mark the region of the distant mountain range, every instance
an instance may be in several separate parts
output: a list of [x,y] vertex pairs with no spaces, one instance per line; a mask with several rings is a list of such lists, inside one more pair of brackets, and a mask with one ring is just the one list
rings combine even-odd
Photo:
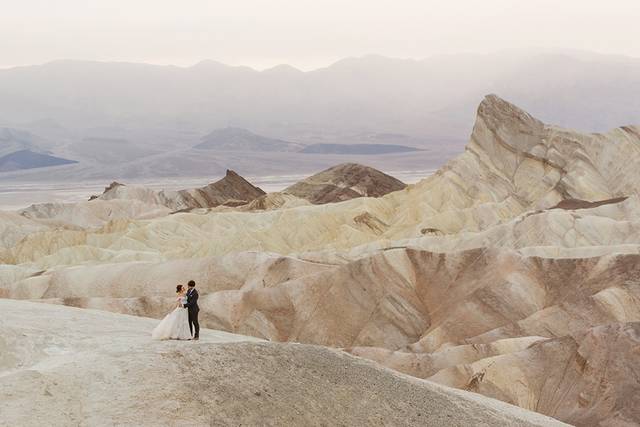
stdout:
[[372,155],[421,151],[418,148],[400,145],[386,144],[312,144],[305,147],[299,152],[313,154],[355,154]]
[[[483,55],[461,54],[410,60],[371,56],[344,59],[322,69],[304,72],[285,65],[262,71],[205,61],[188,68],[116,62],[57,61],[41,65],[0,70],[0,126],[27,131],[39,137],[38,146],[62,158],[72,158],[81,162],[58,173],[63,179],[108,178],[223,174],[228,167],[245,174],[308,172],[340,162],[371,162],[358,156],[384,151],[383,144],[427,149],[418,156],[414,152],[394,153],[394,169],[414,168],[417,162],[427,168],[436,167],[463,149],[469,134],[478,102],[488,93],[495,93],[551,123],[584,131],[604,131],[622,124],[637,123],[640,116],[640,59],[575,52],[514,51]],[[327,160],[300,156],[309,152],[351,157]],[[30,147],[4,148],[0,137],[0,155]],[[51,179],[48,175],[31,174],[32,179]],[[239,156],[225,152],[239,151],[250,154]]]
[[372,56],[344,59],[328,67],[304,73],[291,67],[277,67],[260,72],[247,67],[228,66],[214,61],[205,61],[188,68],[117,62],[56,61],[42,65],[0,70],[0,117],[5,124],[20,126],[31,122],[49,120],[71,129],[99,126],[143,127],[167,126],[205,130],[229,126],[236,126],[287,139],[310,132],[323,133],[361,129],[379,132],[402,133],[433,138],[467,138],[477,102],[487,93],[497,93],[526,107],[534,114],[562,125],[589,131],[604,130],[622,123],[633,122],[640,114],[640,59],[573,52],[537,52],[525,51],[480,55],[465,54],[433,57],[423,60],[409,60]]
[[26,131],[8,128],[0,128],[0,172],[7,172],[27,169],[31,169],[77,163],[76,161],[58,157],[52,155],[39,145],[41,141],[38,137]]
[[35,145],[34,142],[34,136],[28,132],[9,128],[0,128],[0,157],[17,151],[24,150],[33,149]]
[[61,158],[45,154],[38,153],[28,150],[20,150],[0,157],[0,172],[13,171],[27,169],[31,169],[77,163],[76,161]]
[[[195,149],[204,150],[235,151],[260,152],[295,152],[311,154],[354,154],[371,155],[420,151],[418,148],[394,144],[369,144],[365,143],[353,144],[336,144],[320,143],[307,145],[258,135],[245,129],[234,127],[227,127],[212,131],[202,138],[202,142],[194,146]],[[394,134],[393,138],[398,138]]]
[[204,150],[214,149],[225,151],[268,151],[282,152],[291,151],[293,152],[302,150],[304,145],[278,139],[270,138],[255,134],[245,129],[234,127],[227,127],[212,131],[201,139],[204,141],[193,148]]

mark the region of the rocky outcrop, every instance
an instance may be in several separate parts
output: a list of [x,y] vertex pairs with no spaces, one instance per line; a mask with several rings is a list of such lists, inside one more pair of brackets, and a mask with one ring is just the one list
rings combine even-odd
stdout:
[[612,425],[627,426],[637,425],[640,416],[638,379],[640,375],[637,352],[640,347],[640,322],[628,323],[612,323],[584,330],[556,339],[540,341],[519,351],[453,367],[442,371],[429,379],[490,396],[561,419],[573,425],[582,426]]
[[567,199],[563,200],[553,207],[551,208],[563,209],[568,210],[587,209],[601,206],[611,204],[615,204],[623,202],[629,198],[624,196],[611,199],[596,201],[589,201],[574,199]]
[[347,163],[330,168],[295,184],[285,189],[284,192],[309,201],[316,204],[334,203],[360,197],[379,197],[391,192],[404,189],[406,185],[400,181],[375,169],[362,165]]
[[53,226],[92,228],[100,227],[112,221],[125,220],[140,220],[165,216],[171,213],[186,212],[200,208],[210,208],[220,206],[237,207],[245,205],[254,200],[266,195],[261,189],[251,184],[235,172],[229,170],[224,178],[204,187],[177,191],[157,191],[144,186],[126,185],[113,181],[100,196],[91,196],[88,202],[72,203],[46,203],[33,205],[19,212],[25,218],[36,219]]
[[248,203],[265,194],[267,194],[259,188],[254,186],[242,177],[233,171],[227,170],[225,177],[220,180],[201,188],[190,190],[179,190],[173,202],[166,192],[167,204],[173,203],[177,207],[184,206],[188,208],[208,208],[222,205],[237,206]]
[[259,197],[243,207],[242,210],[253,211],[281,209],[309,205],[308,201],[287,193],[277,192],[269,193]]
[[218,206],[239,206],[250,202],[267,193],[254,186],[234,171],[228,170],[225,177],[205,187],[175,191],[156,191],[149,188],[137,186],[126,186],[121,184],[108,186],[99,198],[103,200],[124,199],[135,200],[162,205],[176,211],[185,211],[200,208],[210,208]]
[[[113,181],[113,182],[104,188],[103,194],[110,192],[111,192],[117,187],[125,185],[116,181]],[[100,195],[93,195],[87,200],[91,201],[96,199],[100,197]]]

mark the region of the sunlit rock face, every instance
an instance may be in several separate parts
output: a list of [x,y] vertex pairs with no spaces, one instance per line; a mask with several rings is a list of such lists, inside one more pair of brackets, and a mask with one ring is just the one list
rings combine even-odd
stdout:
[[195,279],[201,292],[201,319],[204,326],[267,339],[338,347],[410,375],[481,393],[579,425],[632,425],[640,422],[634,399],[640,391],[636,367],[640,365],[636,331],[640,316],[640,205],[639,193],[640,129],[629,125],[603,134],[585,134],[548,125],[492,94],[482,101],[466,151],[421,182],[383,195],[355,191],[354,199],[316,200],[309,196],[284,193],[257,195],[249,204],[176,212],[153,193],[127,186],[116,186],[88,204],[136,200],[140,207],[108,220],[81,204],[58,210],[52,215],[1,213],[0,220],[0,295],[159,318],[170,309],[174,285]]
[[614,322],[583,330],[560,338],[541,341],[518,351],[476,361],[472,363],[466,362],[443,370],[429,378],[434,381],[481,393],[490,396],[561,419],[574,425],[636,425],[640,414],[638,407],[637,380],[640,369],[637,364],[640,341],[640,322],[618,323]]

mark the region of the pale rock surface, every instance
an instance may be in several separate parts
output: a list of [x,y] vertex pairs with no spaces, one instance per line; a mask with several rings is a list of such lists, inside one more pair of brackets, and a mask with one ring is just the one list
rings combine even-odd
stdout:
[[252,338],[203,329],[200,342],[152,341],[149,333],[157,321],[88,310],[4,300],[0,300],[0,401],[0,426],[132,425],[326,425],[519,426],[559,426],[564,424],[501,402],[404,376],[340,352],[320,347],[290,344],[262,343]]
[[26,237],[35,233],[48,230],[50,228],[48,225],[37,222],[23,216],[16,212],[0,211],[0,255],[4,249],[12,248]]
[[97,198],[103,200],[123,199],[130,200],[138,200],[143,202],[165,206],[173,211],[186,211],[199,208],[210,208],[223,205],[238,206],[248,203],[265,194],[260,188],[254,186],[234,171],[227,170],[225,177],[202,188],[190,189],[175,191],[158,191],[142,186],[131,186],[114,183],[105,189],[105,192]]
[[168,215],[171,211],[166,207],[134,200],[95,200],[90,202],[68,203],[50,203],[33,205],[20,211],[21,215],[27,218],[38,220],[43,223],[58,227],[78,228],[76,227],[92,229],[101,227],[111,221],[121,220],[150,219]]

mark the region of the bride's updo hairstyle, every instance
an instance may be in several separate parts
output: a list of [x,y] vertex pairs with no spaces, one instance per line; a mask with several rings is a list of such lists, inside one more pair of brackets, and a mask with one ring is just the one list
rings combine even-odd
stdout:
[[182,292],[183,288],[183,285],[177,285],[176,289],[176,293],[178,293]]

